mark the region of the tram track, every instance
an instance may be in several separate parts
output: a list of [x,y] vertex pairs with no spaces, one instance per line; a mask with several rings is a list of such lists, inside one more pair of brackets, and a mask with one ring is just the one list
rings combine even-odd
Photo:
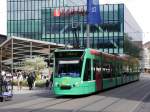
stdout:
[[[91,102],[86,104],[87,104],[79,107],[78,109],[74,109],[74,110],[72,110],[72,112],[77,112],[80,111],[82,108],[84,108],[94,103],[100,102],[99,101],[105,100],[106,98],[108,98],[108,97],[105,97],[101,99],[95,100]],[[138,83],[138,85],[130,86],[125,88],[127,88],[122,90],[121,92],[123,93],[128,90],[127,89],[133,89],[133,88],[139,87],[139,85],[143,85],[141,88],[145,85],[145,81],[144,82]],[[90,97],[92,98],[93,97],[98,95],[92,95],[83,99],[84,100],[90,99]],[[118,91],[115,91],[113,94],[116,94],[117,93],[120,94],[120,92],[118,93]],[[53,105],[50,106],[49,104],[48,109],[50,109],[51,107],[53,107]],[[72,102],[73,100],[71,100],[67,102],[68,103],[68,102]],[[78,99],[74,99],[74,100],[78,100]],[[120,100],[117,100],[116,102]],[[57,104],[55,105],[54,106],[56,106]],[[104,95],[102,95],[103,97]],[[66,102],[63,102],[66,103]],[[130,85],[130,84],[129,84]],[[143,84],[144,84],[144,85]],[[62,104],[62,103],[61,103]]]
[[[105,99],[107,97],[103,98],[99,100],[99,99],[89,103],[86,105],[80,107],[76,110],[73,110],[73,112],[75,112],[79,110],[92,104],[92,103],[96,103]],[[128,88],[127,86],[125,90],[124,88],[122,92],[123,94],[126,90],[127,89],[132,88],[130,89],[134,88],[139,87],[139,85],[140,85],[145,84],[145,80],[144,82],[138,83],[139,84],[134,86],[130,86],[130,85],[129,83]],[[49,104],[49,108],[53,106],[53,105],[50,106]],[[113,92],[116,93],[118,93],[118,91]],[[88,97],[94,97],[92,96],[94,95],[90,96]],[[121,86],[124,87],[125,87],[125,86]],[[72,101],[71,99],[70,101]],[[141,84],[141,83],[142,83],[143,84]],[[120,94],[120,93],[119,92],[119,94]],[[76,100],[76,99],[75,98],[75,100]],[[77,98],[77,100],[78,100],[78,99]]]
[[[36,104],[33,110],[32,107],[33,109],[33,105],[29,112],[36,112],[34,111],[38,112],[42,112],[42,110],[48,107],[53,106],[67,102],[68,102],[70,101],[74,99],[68,99],[61,101],[63,99],[58,99],[60,100],[56,99],[51,101],[54,101],[50,103],[44,102],[47,104],[41,107],[38,106],[38,109]],[[40,103],[40,105],[41,105],[41,104]]]
[[[104,99],[93,101],[93,102],[83,106],[78,109],[73,111],[74,112],[78,112],[82,109],[88,107],[90,105],[97,103],[101,101],[107,100],[109,97],[107,96],[103,98]],[[120,100],[116,100],[116,101],[112,103],[112,104],[117,102]],[[118,92],[119,91],[115,91],[113,94]],[[124,91],[126,91],[125,89]],[[122,92],[123,92],[123,91],[122,90]],[[105,96],[105,95],[104,94],[104,96]],[[110,105],[111,105],[111,104],[110,104]]]
[[[150,91],[149,90],[150,83],[142,87],[144,88],[144,89],[140,88],[139,87],[137,91],[136,89],[136,91],[132,93],[126,98],[124,99],[131,100],[128,102],[135,102],[134,108],[136,108],[140,103],[145,95],[143,94],[145,94]],[[132,109],[127,112],[132,112],[133,110],[133,106]],[[128,109],[132,104],[131,105],[129,104]],[[128,103],[124,104],[127,105]],[[142,92],[142,96],[141,94]],[[145,88],[146,88],[147,89],[145,89]],[[118,104],[119,104],[119,103],[118,102]]]
[[[76,110],[73,110],[73,112],[80,112],[82,109],[87,107],[93,104],[106,100],[110,98],[111,97],[106,97],[101,100],[99,100],[93,101],[93,102],[88,104],[81,107]],[[103,109],[103,111],[106,107],[107,108],[112,105],[120,101],[121,100],[123,99],[120,98],[118,99],[114,99],[114,101]],[[131,93],[126,94],[126,97],[130,96],[136,92],[138,91],[136,90]],[[146,87],[144,86],[150,85],[150,83],[146,84],[145,84],[140,87],[141,88]],[[122,91],[117,94],[120,94],[126,91],[124,88],[123,91]],[[127,88],[125,89],[130,89],[135,87],[129,86],[132,88]],[[118,92],[119,91],[115,91],[113,94]],[[136,85],[137,88],[139,85]],[[128,96],[128,94],[129,94],[129,95]],[[125,97],[125,96],[124,95],[124,97]]]
[[[114,89],[116,89],[115,87],[114,89],[110,89],[110,90],[104,91],[105,94],[106,92],[113,91],[113,90],[115,91]],[[7,103],[19,103],[16,100],[12,102],[7,102]],[[20,101],[21,103],[27,101],[28,99],[25,99],[24,101]],[[51,97],[54,97],[55,95],[51,95]],[[121,87],[126,87],[127,85],[124,86],[121,86]],[[4,104],[5,105],[4,103],[6,103],[4,102],[0,104],[1,105],[1,104]],[[100,94],[103,94],[103,92],[101,92]],[[134,83],[131,83],[131,84],[134,84]],[[143,83],[145,83],[144,81]],[[37,98],[35,98],[36,100]],[[127,84],[130,85],[130,84]],[[136,83],[136,82],[135,82]],[[140,84],[139,84],[140,85]],[[119,88],[120,88],[120,87]],[[32,95],[31,96],[32,96]]]
[[[40,110],[38,108],[38,112],[39,111],[43,109],[44,108],[48,108],[61,104],[72,101],[77,100],[78,100],[78,98],[76,99],[71,98],[71,99],[60,102],[57,102],[56,100],[58,99],[53,100],[51,100],[55,102],[56,101],[57,103],[48,104],[40,109]],[[91,102],[86,105],[82,106],[77,110],[73,110],[73,112],[75,112],[79,110],[92,104],[103,100],[105,99],[105,97],[103,98],[99,100],[99,99],[95,101]],[[93,97],[93,95],[87,97],[85,98],[84,96],[84,100],[85,99],[89,97]],[[35,108],[33,111],[32,109],[32,112],[37,111]],[[135,86],[137,87],[142,84],[138,84],[138,85]],[[127,86],[126,89],[129,89]],[[143,84],[146,82],[142,82]],[[123,92],[125,91],[127,90],[123,90]],[[136,87],[131,87],[134,88]],[[129,87],[130,87],[130,86],[129,85]],[[37,106],[37,105],[36,104],[36,106]]]
[[[113,102],[107,105],[103,108],[102,107],[101,111],[99,109],[99,112],[101,112],[105,111],[107,109],[111,106],[113,106],[113,105],[118,103],[122,100],[128,99],[131,95],[132,96],[139,91],[141,91],[141,89],[145,87],[150,85],[150,83],[146,83],[148,84],[145,84],[138,88],[138,90],[128,92],[128,94],[123,94],[125,95],[121,97],[123,98],[119,98],[118,100],[111,101]],[[94,103],[89,105],[92,107],[93,104],[94,106]],[[82,112],[82,110],[86,111],[84,110],[86,109],[80,109],[81,111],[81,112]],[[105,99],[102,101],[106,100],[108,99]],[[80,111],[76,111],[76,112],[80,112]],[[109,98],[108,96],[107,98]],[[96,103],[98,103],[97,101]],[[148,90],[147,89],[147,91],[148,91]],[[100,102],[101,102],[101,101],[100,100]],[[110,102],[110,101],[109,100],[109,102]],[[86,108],[86,107],[85,106],[85,108]],[[87,107],[87,109],[88,109],[88,108]],[[115,110],[115,112],[116,112],[116,111]]]
[[[0,108],[0,112],[2,109],[2,111],[9,107],[10,109],[15,109],[15,112],[20,112],[19,108],[25,109],[29,109],[25,112],[46,112],[48,111],[53,112],[53,111],[57,112],[57,110],[61,110],[65,111],[66,108],[69,112],[81,112],[87,110],[89,106],[90,107],[92,108],[94,105],[99,104],[103,102],[106,102],[106,104],[109,100],[109,104],[105,105],[102,106],[104,106],[101,110],[102,112],[106,110],[114,105],[118,104],[121,101],[125,99],[129,99],[133,97],[133,96],[141,98],[142,94],[141,92],[140,95],[140,97],[133,94],[139,93],[141,90],[142,92],[142,88],[147,88],[150,84],[149,80],[145,78],[146,79],[141,79],[141,81],[136,82],[123,86],[119,87],[106,91],[96,94],[90,95],[85,97],[75,98],[67,98],[51,96],[53,98],[49,99],[44,99],[40,101],[40,98],[39,100],[23,102],[17,102],[9,106],[10,105],[5,105]],[[62,106],[64,105],[65,107],[57,109],[60,105]],[[148,91],[148,89],[144,89],[144,92]],[[11,111],[6,111],[6,112],[10,112]],[[138,90],[136,89],[137,87],[138,89]],[[73,104],[75,105],[70,105]],[[35,97],[34,99],[36,99]],[[76,105],[78,106],[75,106]]]
[[46,107],[52,106],[66,102],[72,100],[72,98],[70,99],[62,99],[58,97],[56,98],[49,99],[42,101],[38,102],[38,100],[34,101],[35,100],[31,100],[29,101],[24,103],[23,101],[23,103],[19,103],[18,105],[18,103],[13,105],[7,106],[2,107],[0,110],[5,110],[7,108],[15,109],[15,112],[20,112],[19,108],[17,111],[18,106],[20,108],[27,109],[31,110],[29,112],[35,111],[39,110],[37,111],[44,109]]

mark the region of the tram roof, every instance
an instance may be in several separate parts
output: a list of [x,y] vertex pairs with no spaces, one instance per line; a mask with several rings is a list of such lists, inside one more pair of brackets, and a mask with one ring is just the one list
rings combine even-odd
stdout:
[[92,54],[98,55],[102,55],[106,57],[111,59],[116,58],[121,60],[128,61],[128,58],[124,56],[122,56],[110,54],[103,52],[100,51],[95,49],[90,49],[90,52],[92,52]]
[[88,50],[91,54],[96,55],[98,56],[99,54],[99,56],[102,55],[108,58],[112,59],[116,59],[126,61],[128,61],[129,57],[130,56],[122,55],[118,55],[110,54],[103,52],[100,51],[100,50],[89,48],[85,48],[87,49],[56,49],[55,52],[66,52],[71,51],[69,52],[76,51],[81,51],[85,52],[83,51],[88,52]]

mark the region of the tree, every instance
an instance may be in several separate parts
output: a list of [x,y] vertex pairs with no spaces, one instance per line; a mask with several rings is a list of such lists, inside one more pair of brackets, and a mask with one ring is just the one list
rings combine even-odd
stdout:
[[41,69],[42,71],[45,67],[46,69],[47,64],[44,60],[44,58],[39,56],[37,56],[33,58],[26,58],[24,62],[24,69],[25,71],[34,72],[36,73],[36,77],[38,77],[40,75]]

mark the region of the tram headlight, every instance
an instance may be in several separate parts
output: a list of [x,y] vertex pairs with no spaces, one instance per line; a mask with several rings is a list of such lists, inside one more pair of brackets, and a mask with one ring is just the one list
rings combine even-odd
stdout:
[[55,82],[55,86],[59,86],[58,82]]
[[83,81],[81,81],[81,84],[83,84]]
[[73,85],[79,87],[80,83],[81,82],[77,82]]

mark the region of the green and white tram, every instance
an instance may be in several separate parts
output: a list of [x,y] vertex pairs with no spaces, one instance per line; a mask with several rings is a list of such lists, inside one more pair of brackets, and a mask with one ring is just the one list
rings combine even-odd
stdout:
[[53,85],[53,89],[55,94],[58,95],[80,95],[93,93],[99,91],[110,88],[122,85],[131,82],[138,80],[139,80],[139,64],[137,60],[137,59],[120,56],[113,55],[101,52],[97,50],[89,48],[82,50],[69,50],[71,49],[65,50],[56,50],[54,53],[55,58],[54,59],[54,66]]

